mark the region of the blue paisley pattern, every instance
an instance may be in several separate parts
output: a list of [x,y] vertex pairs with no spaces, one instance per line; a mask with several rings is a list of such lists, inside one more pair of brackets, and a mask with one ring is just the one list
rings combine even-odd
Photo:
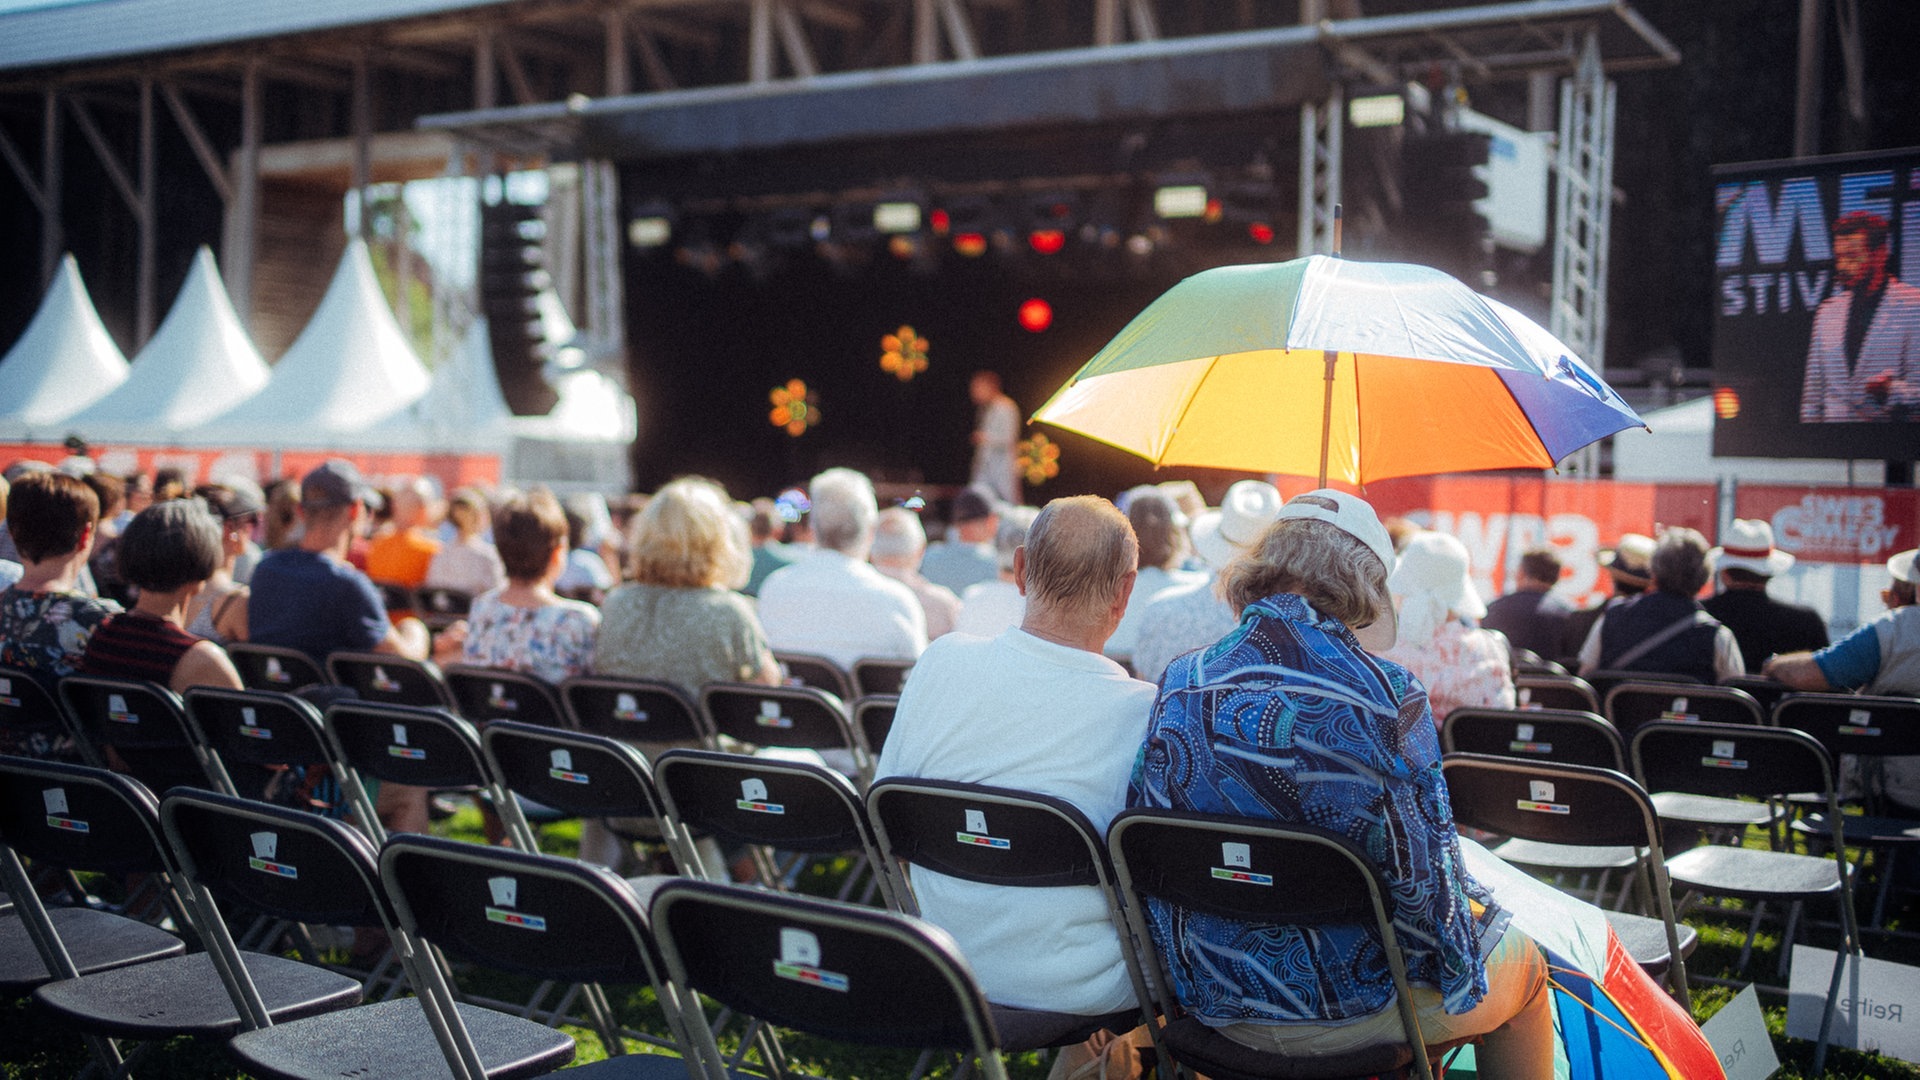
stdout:
[[[1364,653],[1344,624],[1321,616],[1296,594],[1277,594],[1247,607],[1238,626],[1216,644],[1176,659],[1166,670],[1130,795],[1130,805],[1307,823],[1348,836],[1381,869],[1394,897],[1396,930],[1408,955],[1410,979],[1440,990],[1448,1013],[1468,1012],[1487,993],[1484,952],[1496,944],[1508,918],[1464,869],[1440,764],[1440,752],[1425,689],[1404,667]],[[1177,998],[1188,1010],[1211,1022],[1340,1022],[1375,1014],[1392,1003],[1394,991],[1381,942],[1372,926],[1295,927],[1252,924],[1182,911],[1152,899],[1147,903],[1151,934],[1170,968]]]

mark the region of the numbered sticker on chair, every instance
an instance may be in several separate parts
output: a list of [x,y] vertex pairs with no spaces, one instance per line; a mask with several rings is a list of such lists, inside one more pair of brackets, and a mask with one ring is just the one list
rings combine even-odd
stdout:
[[1516,725],[1513,739],[1509,743],[1510,752],[1519,753],[1550,754],[1552,750],[1552,742],[1535,741],[1536,731],[1535,724],[1521,723]]
[[550,764],[549,773],[550,777],[565,782],[583,784],[589,783],[589,778],[587,774],[575,771],[570,751],[565,748],[555,748],[550,751]]
[[957,842],[969,845],[1000,850],[1010,849],[1010,840],[989,835],[984,810],[968,808],[964,810],[964,819],[966,831],[955,833]]
[[613,715],[615,719],[632,722],[646,722],[649,718],[648,713],[640,709],[636,698],[632,693],[617,693]]
[[401,685],[389,676],[383,667],[375,664],[371,678],[371,686],[376,690],[386,693],[398,693],[401,689]]
[[491,683],[487,704],[489,708],[502,711],[517,711],[517,701],[508,695],[504,683]]
[[517,907],[517,879],[507,876],[488,878],[488,883],[492,904],[485,907],[485,914],[488,921],[523,929],[543,932],[547,929],[546,920],[542,917],[511,910]]
[[781,703],[773,700],[760,700],[759,711],[754,722],[759,726],[780,729],[791,729],[794,725],[794,721],[783,713]]
[[270,657],[265,658],[264,667],[264,675],[267,681],[280,684],[291,683],[291,678],[285,671],[278,657]]
[[1517,706],[1523,710],[1529,710],[1542,709],[1541,705],[1533,703],[1531,699],[1531,688],[1521,687],[1516,690],[1517,698]]
[[1711,756],[1701,758],[1702,765],[1709,768],[1746,769],[1749,763],[1738,757],[1735,740],[1713,740],[1711,750]]
[[841,992],[848,991],[850,984],[846,975],[821,969],[821,949],[817,936],[806,929],[787,927],[780,930],[780,957],[773,962],[773,969],[777,977]]
[[238,731],[241,736],[254,739],[269,740],[273,738],[272,730],[258,725],[256,708],[244,705],[241,709],[241,722],[238,727]]
[[1536,780],[1529,780],[1529,798],[1516,800],[1517,808],[1524,811],[1543,813],[1570,814],[1570,805],[1555,801],[1556,788],[1552,781]]
[[1871,725],[1872,714],[1869,709],[1849,709],[1848,723],[1838,727],[1838,733],[1846,735],[1868,737],[1879,737],[1882,733],[1882,728]]
[[776,814],[784,814],[784,805],[769,801],[769,791],[763,779],[757,778],[747,778],[740,781],[741,796],[736,802],[736,808],[748,812]]
[[254,870],[290,879],[298,879],[298,869],[289,864],[277,860],[277,834],[270,831],[263,831],[250,834],[252,853],[248,861],[250,867]]
[[47,815],[46,819],[48,827],[59,830],[83,833],[91,832],[87,822],[71,817],[65,788],[55,788],[43,789],[43,802]]
[[1224,866],[1210,868],[1212,877],[1216,879],[1270,887],[1273,883],[1272,876],[1253,872],[1251,868],[1251,846],[1245,843],[1228,841],[1221,844],[1221,860]]
[[392,724],[392,742],[388,748],[390,756],[410,760],[424,760],[428,755],[424,749],[409,746],[406,724]]
[[106,715],[108,720],[120,723],[131,724],[141,723],[138,715],[130,710],[124,696],[119,694],[109,694]]
[[1700,718],[1697,714],[1690,711],[1690,702],[1689,698],[1683,696],[1673,698],[1668,708],[1661,713],[1659,718],[1664,721],[1687,722],[1697,722]]
[[13,695],[12,680],[8,678],[0,678],[0,707],[11,708],[20,708],[22,704],[21,700]]

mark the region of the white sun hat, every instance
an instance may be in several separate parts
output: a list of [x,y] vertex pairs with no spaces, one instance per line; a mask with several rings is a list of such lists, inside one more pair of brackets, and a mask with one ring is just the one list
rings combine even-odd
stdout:
[[1742,569],[1766,577],[1778,575],[1791,567],[1796,560],[1793,555],[1774,546],[1774,535],[1770,524],[1764,520],[1735,518],[1727,530],[1722,545],[1711,550],[1709,556],[1716,571],[1730,569]]
[[1195,517],[1191,523],[1189,533],[1194,549],[1206,563],[1216,571],[1222,569],[1238,555],[1258,541],[1268,527],[1281,516],[1282,496],[1272,484],[1256,480],[1246,480],[1235,483],[1228,489],[1220,507],[1206,510]]

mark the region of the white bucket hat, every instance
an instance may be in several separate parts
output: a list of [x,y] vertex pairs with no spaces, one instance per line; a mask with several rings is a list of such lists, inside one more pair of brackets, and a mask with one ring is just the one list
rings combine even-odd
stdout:
[[1409,538],[1387,583],[1398,603],[1401,630],[1408,641],[1424,643],[1433,637],[1450,612],[1460,617],[1477,620],[1485,615],[1486,607],[1471,581],[1470,556],[1464,545],[1450,534],[1424,530]]
[[1195,550],[1206,563],[1217,571],[1224,568],[1238,555],[1253,545],[1271,524],[1281,516],[1282,496],[1273,485],[1263,481],[1248,480],[1235,483],[1227,491],[1220,507],[1206,510],[1195,517],[1190,525],[1189,534]]
[[1728,529],[1722,544],[1708,552],[1715,570],[1742,569],[1763,576],[1774,576],[1790,568],[1795,562],[1794,555],[1773,546],[1773,531],[1767,520],[1735,518]]
[[1920,554],[1920,549],[1909,549],[1890,558],[1886,564],[1889,572],[1895,579],[1911,584],[1920,585],[1920,566],[1916,566],[1916,556]]

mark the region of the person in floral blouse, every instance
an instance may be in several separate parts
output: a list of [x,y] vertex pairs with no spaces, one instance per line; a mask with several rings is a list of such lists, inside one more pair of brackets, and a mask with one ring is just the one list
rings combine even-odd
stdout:
[[549,491],[538,488],[527,494],[510,496],[494,514],[494,541],[508,578],[506,585],[477,597],[471,605],[462,659],[467,664],[516,670],[555,683],[589,669],[601,620],[600,612],[589,604],[559,597],[552,587],[565,565],[568,532],[564,512]]
[[1399,632],[1395,646],[1382,655],[1409,669],[1426,688],[1436,725],[1456,708],[1515,708],[1516,698],[1509,647],[1502,635],[1467,624],[1486,615],[1486,607],[1471,582],[1468,550],[1455,538],[1443,533],[1423,531],[1410,536],[1388,583],[1398,612]]

